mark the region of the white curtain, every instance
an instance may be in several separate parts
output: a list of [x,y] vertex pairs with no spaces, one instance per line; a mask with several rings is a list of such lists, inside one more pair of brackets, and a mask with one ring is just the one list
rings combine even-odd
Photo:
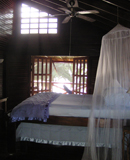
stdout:
[[[104,36],[103,35],[102,41],[100,55],[97,72],[94,91],[93,97],[92,108],[91,113],[89,119],[89,124],[88,128],[90,133],[85,137],[87,138],[82,160],[122,160],[122,125],[126,125],[127,119],[130,119],[130,94],[126,93],[130,86],[130,29],[126,28],[119,24]],[[101,123],[103,118],[106,124]],[[103,139],[100,137],[106,137]]]

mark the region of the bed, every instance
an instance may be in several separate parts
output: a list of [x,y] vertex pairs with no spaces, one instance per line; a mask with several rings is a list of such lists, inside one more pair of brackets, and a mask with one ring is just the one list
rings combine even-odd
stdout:
[[[16,130],[16,141],[26,141],[38,143],[58,145],[69,146],[85,146],[85,142],[86,136],[85,137],[87,126],[86,128],[88,121],[88,117],[90,113],[90,111],[92,100],[92,95],[82,95],[66,94],[62,94],[50,92],[46,92],[48,93],[39,93],[33,96],[28,98],[16,106],[12,111],[10,117],[11,122],[14,123],[19,124]],[[87,114],[87,119],[86,117]]]
[[65,94],[61,94],[50,92],[46,92],[48,93],[39,93],[33,96],[28,98],[19,104],[15,107],[13,109],[11,113],[11,122],[26,121],[32,121],[52,124],[58,124],[71,125],[82,126],[86,126],[86,122],[82,123],[86,118],[87,117],[89,116],[92,103],[92,95],[86,94],[88,95],[83,95]]
[[[90,94],[82,95],[66,94],[62,94],[50,92],[46,92],[48,93],[39,93],[33,96],[28,98],[19,104],[15,107],[14,108],[11,113],[11,122],[14,123],[20,122],[16,130],[16,141],[26,141],[38,143],[58,145],[69,146],[81,146],[81,147],[85,146],[87,132],[88,118],[90,114],[91,111],[92,101],[93,96]],[[100,112],[102,119],[100,119],[100,127],[104,126],[106,115],[109,115],[106,110],[102,110],[102,112]],[[102,143],[97,143],[97,146],[100,147],[104,146],[104,142],[105,138],[106,137],[102,136]],[[98,118],[99,111],[98,108],[98,103],[96,113]],[[128,110],[126,117],[130,115],[130,110]],[[102,129],[100,129],[100,134],[103,135],[102,133]],[[111,120],[111,124],[114,122],[117,121]],[[115,116],[116,119],[116,113],[114,116]]]

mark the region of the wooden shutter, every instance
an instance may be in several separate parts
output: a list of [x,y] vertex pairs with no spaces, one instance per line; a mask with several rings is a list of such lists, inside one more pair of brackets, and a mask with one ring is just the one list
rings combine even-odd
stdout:
[[73,94],[87,94],[87,57],[83,57],[85,58],[74,58],[73,63]]
[[51,90],[51,80],[52,74],[51,76],[52,68],[52,60],[51,58],[47,58],[38,56],[32,56],[32,67],[31,82],[31,95],[33,95],[37,93],[46,92],[50,92]]

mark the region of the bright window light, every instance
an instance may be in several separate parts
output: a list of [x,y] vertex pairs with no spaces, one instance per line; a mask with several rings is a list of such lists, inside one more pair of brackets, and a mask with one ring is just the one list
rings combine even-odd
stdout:
[[26,29],[24,30],[21,29],[21,34],[29,34],[29,30]]
[[30,22],[33,23],[38,23],[38,18],[36,19],[31,19]]
[[42,34],[57,34],[57,29],[58,27],[57,22],[58,24],[58,19],[56,18],[50,18],[51,15],[45,12],[41,11],[40,10],[33,7],[31,7],[25,4],[22,4],[21,9],[21,34],[39,34],[37,33]]
[[54,34],[58,33],[57,32],[57,29],[48,29],[48,32]]
[[34,34],[38,33],[38,29],[30,29],[30,33],[34,33]]
[[40,29],[39,32],[41,34],[47,34],[47,29]]
[[[8,34],[11,35],[12,35],[13,28],[12,30],[13,26],[13,16],[14,14],[12,6],[10,9],[9,9],[5,12],[0,13],[0,35],[4,35],[3,36],[7,34],[8,36]],[[2,30],[1,28],[2,25]]]
[[47,28],[47,23],[42,23],[44,24],[40,24],[40,28]]
[[39,17],[39,13],[37,12],[31,12],[30,17],[34,18],[35,17]]
[[30,28],[38,28],[38,24],[30,24]]
[[5,20],[5,24],[12,24],[13,22],[13,20],[11,19],[9,20]]
[[21,24],[21,28],[29,28],[29,24]]
[[44,12],[40,12],[40,17],[47,17],[48,15],[48,13]]
[[49,22],[57,22],[57,18],[49,18]]
[[29,19],[21,19],[21,23],[29,23]]
[[21,12],[21,18],[26,18],[30,17],[30,13],[23,12],[22,14]]
[[39,10],[35,8],[31,7],[31,12],[39,12]]
[[26,6],[22,6],[21,11],[23,13],[29,13],[30,12],[30,8]]
[[57,23],[49,23],[49,28],[57,28]]
[[28,7],[28,5],[24,4],[22,4],[22,7]]
[[48,19],[47,18],[44,18],[40,19],[40,22],[48,22]]

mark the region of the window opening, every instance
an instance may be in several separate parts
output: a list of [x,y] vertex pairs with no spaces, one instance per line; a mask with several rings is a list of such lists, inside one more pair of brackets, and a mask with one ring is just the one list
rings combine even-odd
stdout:
[[64,89],[67,88],[68,88],[68,90],[72,91],[73,82],[71,81],[73,81],[72,77],[73,73],[73,63],[61,62],[54,62],[52,66],[52,83],[51,81],[52,87],[52,92],[62,93],[67,94],[68,92]]
[[8,35],[12,35],[13,25],[13,18],[14,14],[13,16],[14,12],[12,8],[11,8],[9,9],[8,9],[4,12],[2,13],[1,11],[0,16],[0,34],[1,36]]
[[71,61],[69,61],[70,58],[66,59],[65,61],[63,57],[62,56],[62,61],[55,57],[56,58],[50,58],[52,57],[47,58],[43,56],[32,56],[32,62],[31,71],[32,69],[31,76],[31,84],[30,95],[33,95],[37,93],[44,92],[54,92],[66,94],[78,94],[82,95],[83,94],[87,94],[87,86],[88,80],[87,75],[88,77],[87,64],[87,58],[71,58]]
[[25,4],[22,4],[21,9],[21,34],[57,34],[58,23],[58,19],[57,18],[47,17],[47,16],[51,15],[47,13],[33,7],[31,7]]

